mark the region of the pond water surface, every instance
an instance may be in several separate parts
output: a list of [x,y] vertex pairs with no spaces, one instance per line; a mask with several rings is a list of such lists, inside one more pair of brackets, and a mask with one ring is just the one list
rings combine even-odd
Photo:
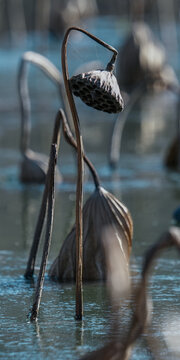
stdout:
[[[22,185],[19,180],[19,163],[21,158],[19,150],[20,124],[20,117],[16,85],[17,68],[22,51],[32,49],[46,55],[60,68],[60,43],[39,37],[36,41],[31,39],[9,49],[4,44],[0,51],[0,63],[1,85],[0,108],[1,123],[0,132],[0,256],[1,271],[0,276],[1,329],[0,340],[0,358],[5,359],[77,359],[85,353],[101,346],[113,336],[110,330],[113,317],[107,296],[105,284],[98,283],[84,284],[84,318],[82,323],[74,321],[75,305],[75,284],[57,284],[50,281],[46,275],[38,322],[30,323],[28,313],[33,300],[34,284],[25,280],[23,276],[41,201],[43,186],[35,185]],[[90,158],[94,163],[102,180],[102,185],[125,203],[131,212],[134,223],[134,233],[132,257],[132,271],[134,280],[138,279],[144,253],[148,246],[167,230],[171,222],[172,213],[180,202],[180,175],[166,170],[163,164],[165,152],[175,133],[176,115],[176,98],[168,92],[144,95],[128,118],[123,134],[121,158],[117,169],[113,172],[108,166],[108,152],[113,124],[115,116],[99,113],[77,101],[85,147]],[[152,330],[162,346],[158,359],[165,359],[166,353],[165,343],[173,351],[172,358],[179,358],[180,350],[178,339],[180,335],[180,324],[179,320],[180,308],[180,261],[174,250],[163,253],[154,267],[154,274],[150,282],[154,304]],[[32,148],[48,154],[54,118],[60,104],[55,88],[37,69],[30,69],[31,77],[29,83],[32,102]],[[58,162],[64,180],[56,189],[56,204],[52,244],[48,264],[48,269],[59,250],[62,242],[74,221],[75,213],[75,191],[76,163],[74,155],[62,139],[60,158]],[[100,49],[82,36],[70,40],[70,68],[72,72],[82,63],[93,59],[108,62],[107,52]],[[92,20],[83,25],[89,30],[114,46],[119,46],[128,27],[128,23],[108,18]],[[131,359],[151,359],[150,353],[146,346],[145,337],[136,344]],[[92,180],[87,174],[84,186],[84,197],[86,200],[93,190]],[[122,323],[125,327],[128,320],[125,306]],[[35,272],[39,269],[40,251]]]

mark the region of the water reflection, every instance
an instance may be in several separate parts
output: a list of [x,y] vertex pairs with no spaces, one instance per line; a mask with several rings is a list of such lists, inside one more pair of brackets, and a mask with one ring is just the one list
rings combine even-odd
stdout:
[[[16,49],[10,53],[0,50],[1,78],[4,88],[0,103],[5,111],[1,112],[0,148],[0,213],[1,217],[0,236],[0,257],[1,271],[0,275],[1,331],[0,357],[18,359],[75,359],[87,352],[103,345],[107,341],[110,320],[113,320],[104,284],[90,284],[84,286],[84,307],[85,317],[82,324],[77,324],[74,320],[74,285],[58,285],[51,282],[46,277],[38,324],[30,324],[27,314],[33,299],[34,287],[23,276],[40,204],[43,187],[30,187],[22,186],[19,181],[19,117],[16,93],[16,72],[18,61],[24,49]],[[168,227],[171,221],[171,214],[180,203],[179,174],[166,171],[163,166],[163,154],[170,136],[174,134],[174,99],[166,93],[145,96],[129,118],[125,127],[122,145],[122,154],[118,169],[112,173],[108,166],[107,159],[108,146],[112,129],[113,117],[98,114],[96,118],[94,110],[88,110],[79,105],[85,148],[98,169],[104,187],[113,193],[127,205],[131,212],[134,222],[133,256],[135,260],[132,264],[133,278],[137,280],[144,250]],[[158,339],[163,335],[168,345],[173,347],[179,334],[179,325],[173,321],[179,317],[179,261],[172,252],[164,255],[157,265],[151,288],[154,302],[154,317],[153,328]],[[48,267],[59,251],[62,242],[74,222],[75,206],[75,160],[70,151],[62,141],[62,154],[59,165],[65,181],[56,189],[56,206],[52,244]],[[37,113],[34,107],[32,123],[34,147],[46,152],[50,141],[52,125],[49,120],[54,118],[54,110],[60,106],[50,87],[42,86],[42,97],[38,100],[39,87],[37,78],[34,84],[37,88],[34,94],[33,107],[38,104],[39,120],[36,120]],[[112,38],[115,46],[119,41],[119,32],[116,22],[111,22],[107,31],[107,20],[92,21],[93,32],[103,38]],[[144,339],[138,343],[132,356],[133,360],[150,359],[150,353],[144,347]],[[92,190],[91,177],[87,177],[84,187],[85,192],[84,201]],[[48,51],[51,59],[58,65],[57,44]],[[90,46],[85,56],[95,56]],[[72,67],[76,68],[80,57],[79,53]],[[173,358],[178,357],[179,351],[178,347]],[[42,135],[40,123],[43,124],[44,130]],[[42,108],[47,99],[46,108]],[[173,305],[173,314],[169,312]]]

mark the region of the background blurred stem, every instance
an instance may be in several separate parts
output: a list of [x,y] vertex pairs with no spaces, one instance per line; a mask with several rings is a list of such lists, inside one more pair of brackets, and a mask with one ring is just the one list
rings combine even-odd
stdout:
[[71,124],[71,115],[66,95],[63,84],[63,79],[61,74],[58,69],[54,65],[54,64],[45,57],[33,51],[29,51],[24,53],[21,59],[18,74],[18,90],[20,102],[21,116],[21,138],[20,148],[23,155],[26,152],[29,146],[30,141],[31,125],[30,113],[31,109],[31,105],[28,86],[28,68],[31,63],[41,69],[40,70],[44,72],[47,77],[57,86],[60,97],[62,104],[63,109],[65,112]]

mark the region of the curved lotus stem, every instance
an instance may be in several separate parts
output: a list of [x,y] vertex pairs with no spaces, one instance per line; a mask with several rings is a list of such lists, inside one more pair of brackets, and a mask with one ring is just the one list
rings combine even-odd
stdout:
[[60,72],[48,59],[41,55],[32,51],[28,51],[23,54],[20,65],[18,75],[18,89],[20,101],[21,115],[21,130],[20,147],[22,154],[25,154],[29,146],[30,134],[31,129],[30,114],[30,108],[31,108],[29,95],[27,74],[28,70],[28,64],[32,64],[37,66],[57,85],[60,96],[64,110],[69,118],[71,118],[71,116],[68,105],[66,96],[63,85],[63,80]]
[[68,67],[67,62],[67,44],[69,35],[72,30],[79,31],[85,34],[95,41],[109,50],[113,52],[112,58],[109,64],[112,68],[117,55],[117,50],[88,32],[87,31],[77,27],[70,27],[66,32],[63,40],[62,47],[61,55],[62,67],[64,82],[69,103],[72,114],[74,125],[77,144],[78,160],[78,169],[76,191],[76,319],[81,321],[82,317],[83,310],[82,285],[82,265],[83,261],[82,244],[83,233],[82,224],[82,217],[83,195],[83,159],[82,161],[83,153],[83,147],[82,136],[81,136],[79,119],[76,108],[71,89],[69,81]]
[[[70,145],[74,147],[77,152],[77,144],[73,136],[67,120],[64,113],[62,113],[62,120],[63,132],[66,140]],[[86,155],[87,154],[83,153],[83,157],[84,161],[88,167],[90,171],[93,178],[96,189],[100,187],[100,181],[97,173],[93,165],[89,159]]]
[[[46,181],[41,205],[37,223],[36,226],[33,240],[28,260],[26,270],[24,275],[26,279],[31,279],[34,274],[34,269],[36,258],[38,248],[44,222],[46,212],[47,208],[48,188],[48,180]],[[77,150],[77,144],[73,136],[69,127],[68,122],[65,115],[63,110],[61,108],[57,114],[55,122],[54,131],[53,133],[52,144],[59,144],[60,132],[60,126],[62,121],[62,127],[65,138],[67,142]],[[96,188],[100,188],[100,181],[96,171],[93,165],[84,153],[83,158],[89,169],[93,177],[94,183]]]
[[174,226],[172,226],[167,232],[163,234],[160,238],[147,252],[145,256],[142,272],[143,277],[146,278],[147,274],[147,273],[150,269],[152,262],[157,255],[163,250],[169,247],[176,247],[179,252],[180,252],[180,231],[178,227]]
[[[155,258],[159,256],[162,250],[164,250],[170,247],[175,247],[180,255],[180,231],[178,227],[170,227],[168,231],[163,234],[158,241],[155,242],[148,250],[145,255],[142,270],[142,278],[141,282],[139,286],[138,295],[139,298],[138,301],[136,300],[138,306],[137,311],[134,315],[134,328],[136,333],[139,326],[139,332],[142,333],[142,327],[144,331],[147,324],[149,315],[148,312],[147,290],[148,281],[152,264]],[[133,332],[132,330],[128,341],[133,340]],[[148,327],[147,329],[147,335],[148,333]],[[142,313],[144,309],[144,314]],[[133,326],[132,329],[133,330]]]

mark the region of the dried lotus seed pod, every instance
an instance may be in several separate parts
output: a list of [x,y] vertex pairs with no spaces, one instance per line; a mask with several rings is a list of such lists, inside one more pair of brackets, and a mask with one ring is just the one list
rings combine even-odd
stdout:
[[96,70],[79,74],[74,76],[69,80],[72,91],[74,95],[80,97],[83,102],[87,105],[99,110],[110,113],[117,113],[123,110],[124,104],[116,78],[111,69],[111,72],[108,68],[105,70]]

